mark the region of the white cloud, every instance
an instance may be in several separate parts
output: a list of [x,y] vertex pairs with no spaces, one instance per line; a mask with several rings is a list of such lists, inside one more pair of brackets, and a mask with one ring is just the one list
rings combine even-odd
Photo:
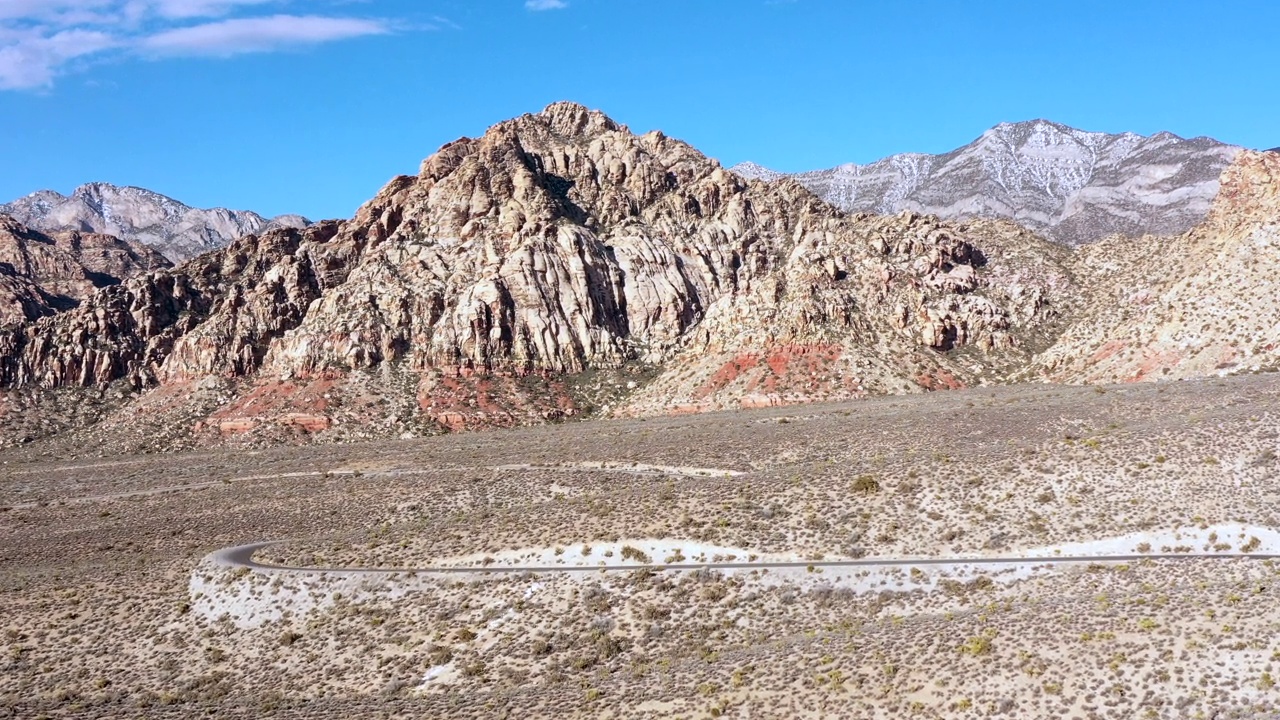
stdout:
[[238,54],[269,51],[283,47],[318,43],[371,35],[386,34],[390,29],[382,22],[365,20],[316,16],[275,15],[277,16],[232,19],[164,31],[145,38],[139,43],[139,48],[146,53],[158,55],[188,55],[229,56]]
[[[157,58],[181,55],[223,57],[252,52],[262,52],[393,32],[387,20],[332,16],[325,14],[279,14],[279,5],[334,5],[320,0],[0,0],[0,90],[50,88],[56,78],[93,57],[126,57],[130,55]],[[276,6],[277,14],[256,14]],[[555,3],[562,0],[538,0]]]
[[531,11],[542,11],[564,9],[568,7],[568,2],[565,0],[526,0],[525,4],[525,8]]
[[105,33],[86,30],[66,30],[47,35],[34,31],[25,33],[9,32],[2,34],[3,42],[0,46],[0,89],[20,89],[44,87],[50,85],[58,69],[74,59],[107,50],[115,46],[117,41]]
[[152,0],[152,4],[157,14],[162,17],[175,19],[206,17],[216,17],[224,15],[240,6],[260,5],[277,0]]

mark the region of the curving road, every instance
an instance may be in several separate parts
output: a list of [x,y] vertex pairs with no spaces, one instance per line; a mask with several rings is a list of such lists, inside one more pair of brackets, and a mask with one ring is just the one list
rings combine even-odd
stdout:
[[263,572],[358,575],[433,574],[535,574],[640,570],[663,571],[683,571],[705,569],[761,569],[936,566],[941,565],[1028,565],[1118,562],[1134,562],[1144,560],[1257,560],[1280,559],[1280,554],[1170,553],[1079,556],[1062,556],[898,558],[878,558],[847,560],[727,562],[630,565],[512,566],[467,566],[410,568],[318,567],[290,567],[257,562],[252,558],[259,550],[289,541],[280,540],[253,543],[221,549],[209,555],[208,559],[220,565]]

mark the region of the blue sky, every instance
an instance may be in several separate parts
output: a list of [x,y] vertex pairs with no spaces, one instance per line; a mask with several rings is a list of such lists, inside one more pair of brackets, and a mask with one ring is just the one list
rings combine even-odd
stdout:
[[0,202],[46,187],[63,192],[90,180],[145,186],[194,205],[252,209],[268,214],[299,212],[314,218],[348,216],[395,174],[410,173],[439,146],[462,135],[479,135],[491,124],[565,98],[599,108],[638,132],[658,128],[729,164],[749,159],[780,170],[813,169],[905,151],[939,152],[963,145],[997,122],[1044,117],[1088,130],[1205,135],[1251,147],[1280,146],[1280,2],[1185,1],[962,2],[766,0],[0,0],[0,147],[7,167],[0,177]]

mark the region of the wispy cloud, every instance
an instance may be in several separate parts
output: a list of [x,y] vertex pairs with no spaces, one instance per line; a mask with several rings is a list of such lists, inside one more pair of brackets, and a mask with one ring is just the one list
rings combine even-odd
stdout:
[[190,18],[217,17],[225,15],[240,6],[263,5],[277,0],[153,0],[152,4],[158,15],[167,18],[181,19]]
[[525,8],[531,11],[542,11],[564,9],[568,7],[568,2],[565,0],[526,0],[525,4]]
[[8,24],[15,21],[46,22],[61,24],[80,22],[96,22],[108,20],[111,16],[104,12],[117,2],[113,0],[0,0],[0,20]]
[[41,87],[51,85],[57,69],[78,58],[111,49],[116,46],[117,41],[109,35],[101,32],[73,29],[47,34],[36,31],[7,31],[0,29],[0,89]]
[[177,56],[226,57],[245,53],[264,52],[394,32],[391,20],[315,14],[288,14],[280,12],[285,5],[333,5],[312,0],[0,0],[0,90],[48,88],[58,77],[95,58],[133,56],[154,59]]
[[227,56],[246,53],[270,51],[284,47],[320,43],[356,37],[389,33],[390,29],[384,22],[359,19],[307,16],[275,15],[277,16],[232,19],[163,31],[147,37],[141,41],[140,48],[149,54]]

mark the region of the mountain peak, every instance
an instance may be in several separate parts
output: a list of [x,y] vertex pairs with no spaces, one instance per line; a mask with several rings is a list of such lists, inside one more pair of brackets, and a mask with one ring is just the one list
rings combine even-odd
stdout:
[[176,263],[210,250],[219,248],[242,236],[278,226],[301,227],[310,223],[299,216],[284,216],[271,220],[249,211],[228,210],[224,208],[196,209],[170,197],[145,188],[130,186],[119,186],[105,182],[90,182],[77,186],[69,197],[50,190],[38,191],[0,207],[0,212],[9,214],[25,225],[44,232],[73,231],[107,234],[148,245]]
[[[495,125],[478,139],[465,138],[449,143],[423,162],[417,178],[391,183],[370,207],[378,212],[401,191],[449,192],[469,200],[456,216],[461,237],[475,231],[468,228],[499,223],[515,236],[566,219],[580,224],[604,223],[638,215],[665,196],[687,190],[689,186],[709,179],[721,166],[687,144],[655,131],[638,136],[600,111],[564,101]],[[738,178],[726,174],[726,178],[710,182],[741,183]]]
[[628,132],[627,128],[616,122],[602,112],[571,101],[561,101],[550,104],[537,115],[547,122],[555,132],[565,135],[594,135],[607,131],[617,131]]
[[497,135],[508,135],[533,126],[546,127],[554,134],[563,138],[594,137],[606,132],[617,131],[628,133],[627,127],[616,122],[601,111],[570,101],[558,101],[548,105],[541,111],[534,113],[528,113],[496,124],[488,129],[484,136]]
[[188,210],[189,206],[163,194],[145,188],[134,186],[121,186],[106,182],[95,181],[82,184],[74,189],[70,197],[89,198],[98,199],[111,196],[126,195],[143,198]]
[[756,179],[768,181],[777,179],[783,177],[785,173],[780,172],[769,169],[751,161],[745,161],[732,166],[729,170],[744,178],[751,179]]
[[1064,124],[1043,118],[1034,118],[1029,120],[1019,121],[1010,121],[1000,122],[990,130],[997,131],[1022,130],[1050,130],[1067,134],[1078,131],[1076,129]]
[[[1206,138],[1186,140],[1166,131],[1147,137],[1133,133],[1111,134],[1085,131],[1040,118],[997,124],[968,145],[941,155],[897,154],[868,165],[843,164],[829,169],[794,174],[797,180],[824,199],[848,211],[891,214],[904,210],[936,214],[946,218],[982,217],[1007,218],[1070,246],[1090,242],[1112,234],[1179,234],[1203,219],[1218,188],[1218,176],[1240,149]],[[750,168],[756,178],[774,179],[785,175],[760,168]]]

